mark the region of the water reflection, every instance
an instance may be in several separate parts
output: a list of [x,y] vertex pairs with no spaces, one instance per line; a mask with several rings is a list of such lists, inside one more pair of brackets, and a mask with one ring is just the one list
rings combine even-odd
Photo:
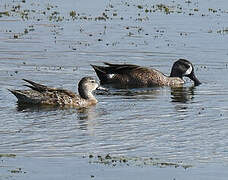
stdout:
[[95,106],[93,107],[83,108],[77,109],[77,114],[76,114],[77,116],[79,127],[81,130],[89,130],[91,131],[95,125],[96,123],[96,119],[100,117],[105,114],[106,114],[106,111],[102,109],[100,109],[98,110]]
[[47,115],[52,112],[56,112],[55,115],[56,119],[62,118],[61,119],[65,118],[69,120],[70,116],[73,115],[73,119],[74,121],[76,120],[79,126],[79,129],[83,130],[87,130],[92,131],[96,123],[96,119],[100,117],[105,114],[106,114],[106,111],[103,109],[97,109],[96,106],[94,106],[83,108],[74,108],[53,106],[35,105],[24,104],[18,103],[17,106],[17,111],[29,113],[35,112],[39,113],[37,112],[45,113],[45,116],[49,116]]
[[105,115],[105,111],[101,109],[100,108],[98,112],[98,108],[97,110],[96,106],[90,106],[92,107],[81,108],[77,109],[77,115],[78,119],[83,121],[85,120],[89,120],[97,118],[103,115],[104,113]]
[[17,103],[17,111],[24,112],[33,112],[48,111],[55,111],[61,109],[63,108],[61,108],[56,106],[44,105],[37,105],[27,104],[21,103]]
[[159,87],[153,87],[149,88],[139,88],[125,89],[121,89],[109,88],[109,91],[107,92],[96,92],[97,95],[112,96],[123,96],[124,99],[136,99],[140,98],[141,99],[153,99],[158,96],[161,92],[161,88]]
[[81,108],[79,109],[78,109],[77,113],[77,117],[79,125],[79,128],[82,130],[88,130],[89,123],[90,124],[92,124],[88,121],[94,118],[94,116],[96,117],[95,111],[90,109],[91,108]]
[[[108,92],[102,92],[96,93],[96,94],[108,96],[124,96],[125,99],[139,98],[142,99],[153,99],[158,97],[167,90],[168,87],[153,87],[151,88],[146,88],[128,89],[109,89],[111,90],[107,93]],[[186,103],[194,98],[195,85],[190,87],[170,87],[171,89],[171,96],[172,102],[177,102]]]
[[171,87],[171,96],[172,102],[177,102],[186,103],[194,98],[194,96],[195,86],[190,86],[192,87]]

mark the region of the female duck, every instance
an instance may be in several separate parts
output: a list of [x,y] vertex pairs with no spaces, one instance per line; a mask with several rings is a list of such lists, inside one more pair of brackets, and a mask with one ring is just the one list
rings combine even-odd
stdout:
[[170,76],[166,76],[161,72],[155,69],[151,68],[142,67],[137,65],[125,64],[117,64],[103,63],[109,66],[101,66],[91,65],[94,69],[96,73],[102,84],[110,84],[116,88],[137,88],[142,87],[165,86],[170,86],[175,87],[182,86],[184,83],[183,76],[189,77],[189,78],[194,81],[194,85],[196,86],[201,84],[199,80],[196,77],[194,73],[194,68],[191,62],[184,59],[180,59],[174,63],[171,72]]
[[29,80],[23,79],[25,81],[29,83],[31,85],[24,85],[32,89],[26,90],[8,90],[11,92],[17,97],[18,101],[18,103],[28,104],[39,105],[44,105],[63,106],[84,107],[96,104],[98,102],[94,96],[93,91],[97,89],[101,89],[95,79],[91,77],[85,77],[80,80],[80,81],[78,85],[78,89],[79,95],[78,95],[71,91],[63,89],[48,87],[34,82]]

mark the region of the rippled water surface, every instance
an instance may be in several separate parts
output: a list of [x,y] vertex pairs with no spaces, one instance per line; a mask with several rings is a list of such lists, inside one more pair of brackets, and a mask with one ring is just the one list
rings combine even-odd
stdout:
[[[227,77],[228,71],[228,3],[224,0],[218,2],[210,0],[202,1],[162,1],[162,5],[156,1],[80,1],[51,1],[47,2],[39,1],[10,1],[2,0],[0,4],[0,148],[1,154],[15,154],[21,157],[80,157],[91,154],[96,155],[110,154],[116,156],[150,158],[157,158],[162,161],[176,163],[180,162],[194,166],[221,165],[228,166],[228,89]],[[166,74],[170,73],[173,62],[180,58],[185,58],[191,61],[195,67],[195,74],[203,84],[194,88],[191,81],[187,79],[183,88],[162,88],[119,90],[111,89],[109,93],[95,95],[100,102],[95,106],[85,109],[47,109],[36,107],[25,108],[17,106],[16,99],[7,89],[24,89],[22,78],[30,79],[51,86],[59,87],[77,91],[77,82],[84,76],[96,76],[90,64],[96,64],[100,65],[104,62],[129,63],[156,68]]]

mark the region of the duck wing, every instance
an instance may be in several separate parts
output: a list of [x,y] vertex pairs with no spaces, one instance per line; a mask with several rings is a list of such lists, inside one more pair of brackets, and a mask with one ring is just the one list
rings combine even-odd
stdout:
[[58,94],[62,94],[63,96],[67,95],[66,96],[74,97],[77,95],[73,92],[65,89],[58,88],[54,88],[50,87],[40,84],[34,82],[30,80],[24,79],[22,79],[30,84],[32,85],[23,85],[26,86],[32,89],[33,90],[37,91],[41,93],[46,91],[47,93],[47,91],[50,92],[54,92]]
[[51,88],[41,84],[36,83],[33,81],[25,79],[23,79],[24,81],[29,83],[31,85],[23,85],[30,88],[31,88],[31,89],[39,92],[50,91],[56,90],[56,88]]
[[79,95],[77,95],[73,92],[69,90],[64,89],[60,89],[56,88],[51,90],[54,91],[58,94],[61,94],[63,96],[68,96],[72,98],[74,98],[78,96]]
[[101,66],[93,65],[91,64],[102,84],[103,83],[108,82],[111,76],[119,74],[119,75],[126,74],[127,74],[133,71],[133,72],[137,70],[137,69],[141,69],[141,67],[137,65],[127,64],[113,64],[105,62],[103,63],[108,66]]
[[141,67],[137,65],[127,64],[113,64],[105,62],[104,63],[105,65],[109,65],[107,66],[102,66],[92,65],[91,63],[91,65],[97,73],[98,72],[99,72],[107,74],[119,74],[126,73],[126,71],[130,71]]
[[119,74],[126,73],[128,71],[130,71],[140,68],[140,66],[131,64],[115,64],[104,62],[105,65],[108,65],[108,67],[104,67],[111,73]]

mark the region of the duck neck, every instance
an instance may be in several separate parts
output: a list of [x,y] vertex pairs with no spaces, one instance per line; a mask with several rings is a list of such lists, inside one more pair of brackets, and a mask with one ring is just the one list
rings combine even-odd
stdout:
[[172,69],[170,76],[171,77],[178,77],[182,79],[182,75],[181,77],[180,73],[178,73]]
[[80,88],[77,90],[79,91],[79,95],[84,99],[96,99],[92,92],[91,91],[83,90]]

